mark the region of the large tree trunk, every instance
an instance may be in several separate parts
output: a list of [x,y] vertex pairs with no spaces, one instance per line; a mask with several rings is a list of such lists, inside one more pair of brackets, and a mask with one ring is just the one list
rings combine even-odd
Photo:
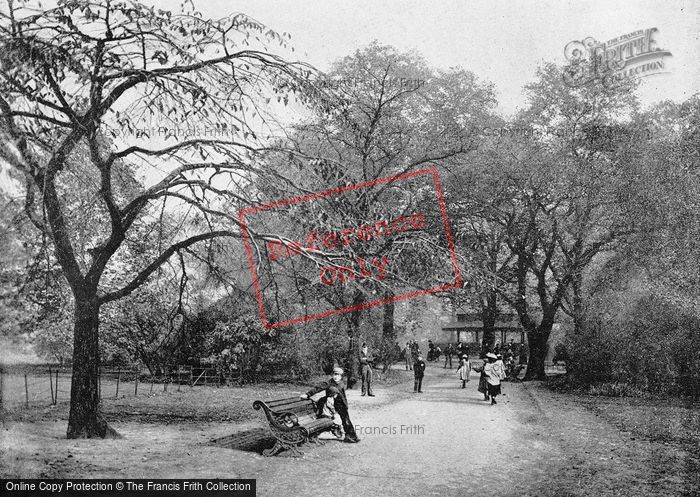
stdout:
[[497,303],[497,296],[495,290],[493,291],[489,291],[482,306],[482,320],[483,326],[482,351],[493,350],[496,336],[495,331],[495,324],[498,312]]
[[527,331],[529,354],[526,373],[524,377],[524,381],[533,380],[542,380],[546,379],[545,370],[545,362],[547,351],[547,344],[552,328],[551,324],[542,323],[537,329]]
[[584,306],[582,292],[582,278],[580,272],[573,276],[571,286],[573,294],[572,316],[573,320],[575,336],[580,336],[583,321],[584,311]]
[[[357,343],[360,335],[360,321],[362,309],[356,309],[351,312],[350,319],[350,324],[348,332],[349,336],[349,346],[346,364],[347,384],[348,389],[352,389],[357,382],[359,366],[358,347]],[[364,301],[364,294],[359,290],[355,290],[352,305],[355,306],[361,305]]]
[[[394,360],[394,345],[396,341],[396,336],[394,324],[395,308],[395,303],[392,301],[385,304],[383,308],[384,312],[383,317],[382,340],[382,350],[383,372],[387,371]],[[384,293],[384,298],[387,299],[393,297],[393,293],[390,289],[386,289]]]
[[67,438],[120,438],[121,436],[106,423],[101,412],[98,387],[99,369],[98,327],[99,319],[99,306],[97,302],[96,291],[91,294],[76,295],[75,300],[74,327],[74,343],[70,409],[67,432]]

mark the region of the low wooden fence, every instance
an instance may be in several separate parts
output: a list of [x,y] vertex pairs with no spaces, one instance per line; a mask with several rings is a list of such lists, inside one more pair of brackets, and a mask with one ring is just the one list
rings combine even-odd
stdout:
[[[183,387],[208,386],[220,386],[235,379],[231,374],[225,376],[214,366],[173,365],[168,367],[162,375],[154,375],[130,368],[108,367],[100,368],[98,379],[98,390],[101,399],[154,394],[170,391],[182,391]],[[70,400],[71,382],[72,374],[70,368],[49,367],[47,368],[35,368],[27,372],[9,372],[0,368],[0,407],[7,409],[11,408],[52,405]]]

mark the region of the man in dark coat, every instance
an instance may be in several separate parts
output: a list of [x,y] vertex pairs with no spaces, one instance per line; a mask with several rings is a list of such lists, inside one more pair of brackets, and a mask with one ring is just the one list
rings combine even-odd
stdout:
[[362,386],[362,396],[368,395],[369,396],[374,396],[371,390],[373,357],[369,353],[367,345],[364,342],[359,356],[359,361],[361,370]]
[[423,361],[422,354],[419,354],[417,359],[414,365],[414,393],[422,393],[422,381],[424,376],[424,372],[427,364]]
[[415,340],[412,340],[411,347],[411,353],[413,361],[414,363],[417,359],[418,355],[420,352],[419,346]]
[[332,377],[328,380],[311,388],[307,393],[300,396],[300,398],[305,399],[311,397],[319,392],[324,391],[330,387],[335,387],[340,393],[335,398],[334,408],[341,419],[345,433],[344,442],[355,443],[359,442],[354,426],[349,417],[349,412],[347,399],[343,382],[342,383],[343,368],[334,367]]
[[406,366],[406,370],[412,370],[413,359],[412,355],[411,346],[411,342],[407,342],[405,348],[403,352],[405,360]]
[[446,368],[449,360],[450,369],[452,369],[452,356],[454,352],[453,344],[449,343],[445,351],[445,361],[444,368]]

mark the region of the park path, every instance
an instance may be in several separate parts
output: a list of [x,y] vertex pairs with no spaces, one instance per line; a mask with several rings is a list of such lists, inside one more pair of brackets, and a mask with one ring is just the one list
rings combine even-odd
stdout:
[[[461,389],[454,370],[445,370],[432,363],[426,373],[422,394],[411,394],[412,385],[403,384],[387,390],[376,390],[376,398],[360,397],[358,390],[348,391],[352,419],[362,440],[358,445],[331,441],[320,447],[306,450],[303,458],[276,458],[250,468],[256,473],[260,495],[416,496],[489,495],[522,495],[522,486],[518,484],[524,471],[529,482],[532,469],[561,456],[556,447],[549,444],[530,446],[528,456],[522,458],[522,463],[509,457],[516,446],[516,432],[520,426],[519,415],[512,399],[519,395],[521,402],[529,402],[520,385],[505,383],[503,389],[505,394],[494,407],[476,391],[479,376],[474,373],[466,389]],[[389,395],[399,395],[394,402],[372,410],[372,403],[381,402]]]

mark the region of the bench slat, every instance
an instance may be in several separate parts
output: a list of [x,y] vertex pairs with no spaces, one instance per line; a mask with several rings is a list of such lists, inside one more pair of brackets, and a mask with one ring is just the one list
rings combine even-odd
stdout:
[[301,403],[302,404],[308,404],[308,399],[301,399],[298,397],[293,397],[291,398],[279,399],[266,402],[267,405],[271,408],[275,408],[289,404]]
[[328,418],[319,418],[321,419],[316,419],[311,422],[307,425],[305,427],[308,431],[312,435],[318,432],[325,430],[333,425],[333,421]]

